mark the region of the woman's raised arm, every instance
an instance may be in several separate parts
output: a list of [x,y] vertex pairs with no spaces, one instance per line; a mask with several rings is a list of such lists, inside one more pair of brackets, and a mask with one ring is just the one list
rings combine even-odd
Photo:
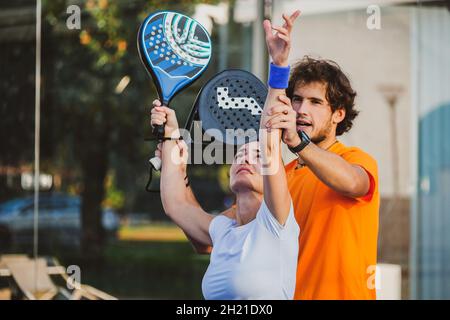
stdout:
[[187,160],[188,156],[188,149],[184,141],[175,139],[180,137],[177,120],[174,110],[160,105],[154,102],[154,107],[152,110],[152,125],[159,125],[165,123],[165,137],[170,137],[175,140],[167,140],[162,143],[160,154],[162,162],[161,177],[161,198],[164,209],[166,213],[185,233],[190,238],[205,245],[213,245],[209,233],[209,226],[213,218],[213,216],[205,212],[197,202],[192,201],[190,191],[186,185],[185,181]]

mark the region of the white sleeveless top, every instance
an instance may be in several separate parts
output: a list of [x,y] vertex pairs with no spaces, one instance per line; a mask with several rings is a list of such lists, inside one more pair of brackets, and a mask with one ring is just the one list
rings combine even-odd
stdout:
[[300,230],[294,216],[292,202],[288,218],[284,227],[275,219],[263,201],[255,219],[245,225],[238,226],[236,221],[220,214],[212,220],[209,227],[209,232],[213,243],[213,247],[210,259],[210,263],[202,281],[202,289],[205,299],[213,299],[217,300],[228,299],[293,299],[295,289],[298,251],[298,239]]

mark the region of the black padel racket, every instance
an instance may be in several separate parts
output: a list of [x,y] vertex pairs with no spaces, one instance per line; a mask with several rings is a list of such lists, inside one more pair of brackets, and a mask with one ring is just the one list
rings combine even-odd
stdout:
[[212,136],[217,140],[226,144],[240,145],[248,142],[257,140],[259,131],[260,121],[267,95],[267,86],[252,74],[243,70],[231,69],[221,72],[212,78],[206,83],[197,97],[194,108],[196,114],[192,114],[191,119],[198,118],[201,122],[202,128],[206,133],[213,132]]

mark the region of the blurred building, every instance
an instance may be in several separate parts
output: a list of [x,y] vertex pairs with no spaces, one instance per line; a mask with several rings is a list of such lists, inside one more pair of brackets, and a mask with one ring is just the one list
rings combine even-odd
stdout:
[[[440,299],[450,297],[450,235],[446,231],[450,226],[449,198],[450,190],[450,144],[447,140],[450,130],[450,9],[448,1],[304,1],[286,0],[273,2],[273,17],[280,23],[281,12],[291,12],[299,8],[303,13],[293,32],[292,63],[306,54],[336,61],[349,76],[358,94],[356,105],[360,113],[351,132],[341,137],[344,143],[361,147],[375,157],[378,162],[382,203],[380,211],[379,261],[402,265],[403,297]],[[373,19],[379,17],[379,28],[371,29]]]

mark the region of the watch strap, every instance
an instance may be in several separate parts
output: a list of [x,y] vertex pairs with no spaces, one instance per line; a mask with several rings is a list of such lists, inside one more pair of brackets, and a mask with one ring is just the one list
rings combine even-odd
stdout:
[[311,141],[309,137],[305,132],[300,130],[299,132],[298,130],[298,134],[301,140],[300,144],[294,147],[288,147],[290,151],[296,154],[302,151]]

